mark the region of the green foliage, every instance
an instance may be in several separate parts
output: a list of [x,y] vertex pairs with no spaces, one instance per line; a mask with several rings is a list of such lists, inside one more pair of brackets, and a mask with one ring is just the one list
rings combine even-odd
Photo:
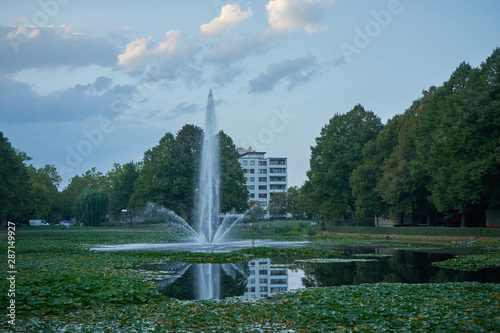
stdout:
[[307,174],[308,178],[306,189],[306,194],[316,201],[321,215],[326,218],[344,215],[347,211],[355,211],[354,198],[351,185],[349,181],[352,171],[360,165],[363,161],[362,149],[365,144],[376,137],[382,127],[380,119],[372,111],[367,111],[360,105],[356,105],[352,110],[343,115],[337,114],[329,120],[329,124],[322,128],[320,137],[316,138],[316,146],[311,148],[310,170]]
[[271,216],[281,218],[285,216],[286,216],[287,210],[288,199],[287,196],[287,192],[277,192],[271,194],[271,197],[269,202],[268,211]]
[[458,270],[467,271],[478,271],[490,267],[500,267],[500,253],[491,253],[489,254],[482,254],[476,255],[460,256],[443,261],[437,262],[432,263],[433,266],[442,268]]
[[87,188],[76,198],[74,210],[76,218],[81,221],[87,226],[98,226],[102,223],[100,222],[105,219],[108,211],[109,199],[108,195],[104,189],[100,188],[95,190]]
[[26,166],[23,163],[25,159],[22,154],[17,152],[11,145],[7,138],[0,131],[0,222],[12,219],[27,218],[27,211],[30,199],[30,188],[29,177]]
[[427,181],[425,185],[430,193],[430,200],[441,213],[457,212],[466,213],[477,207],[484,209],[500,207],[500,191],[497,185],[500,181],[499,165],[495,155],[500,135],[500,118],[499,95],[500,77],[499,73],[500,63],[500,49],[497,48],[480,68],[474,68],[463,62],[443,86],[439,87],[429,102],[428,110],[419,117],[419,122],[414,131],[417,154],[414,166],[416,174],[423,175]]
[[244,212],[248,207],[248,201],[249,195],[241,166],[238,161],[239,155],[231,138],[222,131],[219,132],[221,160],[221,212],[226,212],[230,211],[234,208],[239,213]]
[[110,205],[110,209],[114,216],[119,217],[122,210],[129,208],[129,202],[134,190],[134,186],[139,176],[140,165],[138,163],[130,162],[123,165],[115,164],[113,170],[106,175],[110,180],[111,186]]

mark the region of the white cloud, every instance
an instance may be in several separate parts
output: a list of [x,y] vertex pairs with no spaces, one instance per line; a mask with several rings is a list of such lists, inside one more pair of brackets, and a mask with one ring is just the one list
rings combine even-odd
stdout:
[[159,45],[155,51],[153,52],[158,53],[174,53],[177,48],[180,41],[184,36],[184,34],[182,30],[172,30],[167,32],[165,37],[160,41]]
[[325,29],[325,27],[321,27],[318,23],[324,14],[324,7],[334,2],[331,0],[270,0],[266,6],[268,17],[268,22],[271,27],[278,30],[286,30],[291,31],[303,28],[308,33],[314,33]]
[[243,12],[238,4],[227,4],[221,8],[221,13],[219,17],[214,18],[211,22],[204,24],[200,26],[200,32],[202,36],[209,38],[213,38],[217,37],[233,28],[243,20],[253,14],[250,8]]
[[126,69],[124,70],[131,72],[136,70],[141,66],[142,60],[148,57],[152,54],[152,50],[148,50],[147,45],[151,39],[151,35],[147,38],[139,38],[132,42],[126,45],[126,49],[124,53],[118,55],[118,64]]
[[122,67],[129,73],[137,73],[144,72],[148,66],[156,68],[155,73],[149,73],[155,75],[155,81],[163,78],[174,79],[177,77],[176,73],[191,62],[194,62],[194,57],[200,49],[190,41],[186,39],[183,30],[171,30],[166,33],[164,38],[159,41],[156,47],[150,46],[151,42],[151,35],[147,38],[139,38],[127,45],[124,53],[118,55],[118,65]]

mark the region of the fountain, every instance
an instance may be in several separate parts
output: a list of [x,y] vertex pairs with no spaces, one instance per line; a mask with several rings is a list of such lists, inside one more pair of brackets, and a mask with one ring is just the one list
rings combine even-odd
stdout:
[[[237,241],[226,241],[225,236],[233,227],[245,217],[248,211],[242,214],[229,213],[220,221],[220,155],[219,138],[216,126],[216,121],[212,91],[210,90],[207,104],[205,125],[200,164],[199,182],[195,200],[197,230],[196,231],[183,219],[172,211],[154,204],[147,205],[145,210],[152,209],[168,218],[169,223],[176,223],[189,233],[192,242],[157,244],[133,244],[105,245],[91,249],[102,252],[128,250],[178,250],[208,252],[219,251],[230,251],[236,249],[254,246],[256,242],[247,240]],[[198,264],[196,268],[197,299],[203,299],[220,298],[220,285],[221,269],[227,270],[232,267],[207,264]],[[284,246],[279,243],[260,240],[258,245],[269,246]],[[285,246],[291,246],[288,242]]]
[[217,243],[220,239],[215,237],[217,229],[219,226],[220,204],[220,156],[219,139],[217,131],[212,91],[210,90],[208,97],[204,134],[202,146],[202,151],[200,163],[199,182],[198,190],[196,200],[196,206],[198,213],[197,221],[199,238],[204,240],[207,244]]

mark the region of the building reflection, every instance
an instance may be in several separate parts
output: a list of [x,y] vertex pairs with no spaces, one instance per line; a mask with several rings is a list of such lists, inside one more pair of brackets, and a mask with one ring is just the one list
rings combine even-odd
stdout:
[[249,299],[267,297],[273,294],[280,292],[288,291],[288,269],[284,267],[276,265],[272,265],[270,259],[257,259],[249,261],[249,275],[247,278],[247,284],[245,288],[244,297]]

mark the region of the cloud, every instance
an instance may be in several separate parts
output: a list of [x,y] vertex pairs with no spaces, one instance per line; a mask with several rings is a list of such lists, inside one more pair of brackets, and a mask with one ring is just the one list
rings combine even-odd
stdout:
[[290,90],[301,84],[308,82],[311,78],[317,74],[318,64],[317,66],[315,56],[308,56],[306,57],[302,57],[291,60],[284,60],[278,63],[270,64],[267,68],[266,72],[260,74],[255,78],[249,81],[250,89],[250,93],[261,93],[273,90],[277,84],[283,81],[288,82],[287,87]]
[[165,121],[166,120],[170,120],[186,114],[195,114],[203,110],[203,107],[197,104],[193,103],[191,103],[183,102],[174,107],[169,113],[168,115],[164,116]]
[[203,60],[209,63],[219,64],[223,66],[240,61],[249,56],[266,54],[284,42],[283,35],[274,31],[264,30],[254,36],[250,36],[241,34],[236,34],[230,38],[224,39],[217,44],[213,44],[208,47],[208,51]]
[[236,4],[227,4],[221,8],[221,13],[219,17],[214,18],[211,22],[204,24],[200,26],[200,33],[203,37],[210,38],[215,38],[232,29],[243,20],[253,14],[249,7],[245,12],[242,12],[240,6]]
[[303,28],[308,33],[313,33],[326,29],[317,24],[324,15],[325,6],[334,2],[331,0],[271,0],[267,3],[266,7],[268,15],[268,22],[271,27],[277,30],[286,30],[291,31]]
[[180,30],[172,30],[167,32],[163,38],[155,45],[150,46],[151,42],[151,37],[145,38],[139,38],[127,45],[124,53],[118,55],[118,65],[130,74],[137,75],[143,75],[146,81],[153,82],[157,82],[163,80],[173,81],[180,78],[184,79],[188,86],[197,85],[201,83],[202,70],[197,67],[196,56],[201,51],[201,46],[186,38],[184,32]]
[[152,50],[148,50],[147,47],[148,42],[151,40],[151,35],[147,38],[139,38],[132,42],[126,45],[126,49],[124,53],[118,55],[118,65],[124,67],[126,71],[131,72],[137,70],[142,64],[143,60],[149,57],[153,54]]
[[33,92],[28,84],[14,81],[4,76],[0,76],[0,106],[0,118],[5,123],[13,124],[32,123],[60,123],[70,121],[79,121],[93,117],[100,116],[112,119],[119,115],[119,110],[113,106],[116,101],[123,96],[130,96],[136,88],[130,85],[112,85],[112,79],[105,77],[99,77],[92,83],[85,85],[77,85],[71,88],[57,91],[44,96],[40,96]]
[[104,37],[90,37],[73,32],[71,26],[27,28],[23,26],[15,27],[0,26],[0,70],[4,73],[15,73],[23,69],[32,68],[47,68],[67,65],[74,68],[93,64],[105,66],[114,66],[116,62],[116,56],[119,52],[118,48],[108,39]]

